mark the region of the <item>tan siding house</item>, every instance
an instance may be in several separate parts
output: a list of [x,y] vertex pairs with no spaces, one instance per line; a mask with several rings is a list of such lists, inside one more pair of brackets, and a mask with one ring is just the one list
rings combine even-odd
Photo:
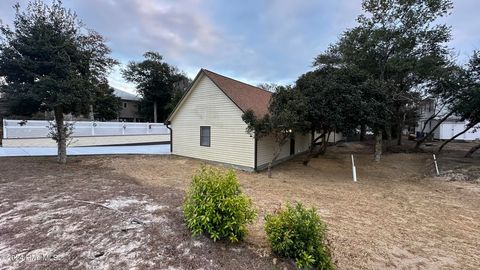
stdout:
[[[268,112],[268,106],[271,96],[270,92],[243,83],[206,70],[202,69],[196,77],[192,85],[169,117],[167,123],[171,129],[171,145],[173,154],[226,164],[241,169],[251,171],[265,169],[273,156],[275,143],[272,137],[263,138],[257,141],[246,132],[247,125],[242,119],[243,113],[251,108],[257,116],[262,116]],[[294,140],[284,145],[278,160],[280,162],[309,149],[310,136],[297,134]]]
[[118,121],[135,122],[144,122],[144,119],[139,115],[140,98],[135,95],[118,89],[114,89],[114,95],[121,99],[121,108],[118,114]]

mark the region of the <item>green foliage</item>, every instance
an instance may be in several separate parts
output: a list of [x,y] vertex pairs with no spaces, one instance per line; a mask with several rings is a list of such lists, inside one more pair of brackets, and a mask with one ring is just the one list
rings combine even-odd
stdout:
[[276,90],[272,95],[269,107],[268,114],[263,116],[255,115],[253,111],[249,110],[244,113],[242,117],[243,121],[247,123],[247,132],[258,139],[267,136],[272,135],[276,138],[278,143],[280,143],[294,135],[297,132],[304,132],[308,130],[309,124],[306,119],[307,102],[300,93],[296,89],[289,86],[277,86]]
[[[117,62],[108,56],[110,50],[104,43],[103,37],[93,31],[86,29],[73,12],[63,7],[61,1],[55,1],[49,6],[40,1],[34,1],[29,3],[26,9],[22,11],[19,4],[15,5],[16,13],[12,30],[8,25],[0,24],[1,41],[0,46],[0,77],[4,77],[5,83],[1,87],[1,91],[5,93],[8,99],[17,100],[32,99],[30,110],[60,110],[64,113],[71,113],[76,114],[88,111],[88,107],[98,84],[104,82],[109,69]],[[19,112],[23,114],[29,114],[32,112]]]
[[241,192],[240,186],[235,173],[233,170],[224,171],[208,166],[203,166],[192,178],[192,182],[189,188],[183,208],[188,227],[194,235],[205,233],[215,241],[219,239],[227,239],[232,242],[236,242],[244,238],[247,231],[246,225],[252,222],[255,218],[256,214],[252,206],[251,200]]
[[[29,2],[27,9],[21,10],[19,4],[14,5],[16,13],[13,24],[13,29],[8,25],[0,24],[0,78],[4,79],[0,86],[0,91],[5,94],[7,100],[13,100],[13,105],[22,100],[31,100],[29,110],[19,112],[27,115],[38,110],[53,111],[55,115],[59,160],[62,164],[66,162],[66,140],[67,135],[63,126],[64,114],[70,113],[74,114],[87,113],[97,87],[107,82],[106,77],[111,68],[118,62],[109,57],[110,49],[105,45],[104,38],[94,31],[87,29],[71,10],[64,8],[60,0],[53,0],[49,6],[42,1],[38,0]],[[14,108],[20,106],[10,106]]]
[[[357,17],[357,26],[347,30],[340,36],[339,41],[329,47],[327,51],[317,56],[314,61],[314,66],[319,69],[330,67],[340,70],[344,69],[353,71],[358,70],[364,81],[361,85],[362,95],[356,97],[357,103],[360,107],[356,109],[360,115],[356,118],[345,118],[359,121],[373,130],[379,143],[375,144],[376,159],[380,157],[382,135],[384,131],[387,135],[387,139],[391,139],[392,130],[399,134],[406,124],[407,116],[416,117],[412,112],[420,101],[422,93],[430,91],[436,80],[440,80],[452,62],[449,49],[446,44],[451,38],[449,27],[440,23],[439,19],[447,15],[452,7],[452,0],[431,0],[427,1],[419,0],[406,1],[400,0],[362,0],[362,8],[365,13]],[[312,120],[312,124],[320,119],[320,124],[325,125],[335,119],[327,113],[317,114],[328,118],[318,117]],[[329,85],[333,80],[327,78],[325,84],[329,87],[338,87],[338,81],[333,85]],[[358,82],[354,82],[352,89],[358,86]],[[346,86],[352,81],[346,80]],[[453,93],[456,89],[449,89]],[[349,120],[346,124],[353,124]],[[322,124],[323,119],[328,121]]]
[[157,103],[157,113],[160,121],[164,121],[171,112],[191,82],[189,78],[175,67],[166,63],[161,55],[157,52],[146,52],[144,55],[145,60],[138,62],[130,62],[122,72],[123,78],[128,81],[135,83],[139,94],[142,96],[140,113],[149,120],[153,120],[153,113],[154,103]]
[[114,89],[107,84],[103,84],[98,87],[94,97],[94,103],[93,107],[94,115],[95,119],[102,121],[107,121],[112,120],[117,118],[120,110],[121,110],[121,99],[114,94]]
[[340,66],[327,65],[323,65],[315,71],[308,72],[300,76],[296,83],[296,87],[303,96],[307,102],[307,120],[312,124],[311,129],[318,132],[327,132],[334,131],[347,133],[357,127],[365,117],[364,108],[362,100],[363,87],[365,83],[366,79],[359,70]]
[[451,109],[456,112],[457,117],[458,115],[463,120],[469,120],[469,127],[473,127],[479,123],[480,123],[480,56],[480,52],[475,51],[468,64],[465,72],[466,74],[466,82],[463,82],[464,87],[463,91],[459,91],[459,97],[454,104]]
[[271,177],[271,168],[273,164],[279,156],[283,145],[287,143],[289,139],[294,137],[297,132],[306,133],[309,129],[310,124],[306,118],[307,108],[307,100],[302,96],[300,92],[290,86],[278,86],[272,96],[269,107],[268,114],[262,116],[256,115],[250,110],[246,111],[242,116],[243,121],[247,124],[246,132],[257,139],[268,136],[272,136],[276,143],[273,154],[268,166],[268,176]]
[[281,256],[295,260],[297,267],[302,268],[325,269],[333,269],[335,268],[330,255],[329,250],[325,243],[325,234],[326,226],[319,217],[314,208],[306,209],[299,202],[294,206],[288,204],[286,208],[273,215],[267,215],[266,218],[265,230],[273,252]]

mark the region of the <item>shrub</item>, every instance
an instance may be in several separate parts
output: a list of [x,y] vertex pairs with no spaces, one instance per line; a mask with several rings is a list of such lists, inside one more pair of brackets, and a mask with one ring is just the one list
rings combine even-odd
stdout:
[[334,269],[329,250],[325,243],[325,234],[326,226],[317,214],[315,208],[306,209],[298,202],[295,206],[287,205],[286,209],[281,210],[275,214],[266,216],[265,230],[273,252],[282,257],[290,258],[294,260],[298,268]]
[[192,182],[187,192],[187,196],[183,208],[188,228],[192,231],[193,235],[204,233],[208,234],[214,241],[225,238],[233,242],[241,240],[247,232],[246,225],[254,220],[256,214],[252,207],[251,200],[241,192],[239,183],[233,170],[226,171],[204,166],[192,177]]

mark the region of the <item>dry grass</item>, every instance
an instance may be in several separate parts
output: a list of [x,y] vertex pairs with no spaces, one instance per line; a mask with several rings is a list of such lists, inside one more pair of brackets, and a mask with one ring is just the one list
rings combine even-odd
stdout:
[[[480,189],[478,184],[465,182],[449,182],[444,178],[432,178],[430,154],[386,154],[380,164],[371,163],[371,156],[363,145],[349,145],[345,147],[335,147],[327,155],[313,160],[307,168],[301,164],[301,157],[274,168],[273,178],[268,178],[265,173],[254,173],[238,172],[239,179],[246,193],[251,196],[260,214],[256,222],[252,227],[247,240],[261,252],[269,252],[263,229],[263,217],[286,202],[297,201],[316,208],[329,226],[328,236],[335,259],[340,269],[480,269],[480,252],[478,248],[480,241]],[[141,185],[174,187],[184,190],[188,184],[191,174],[201,165],[200,161],[176,157],[129,157],[125,158],[110,158],[103,161],[104,166],[131,176]],[[355,152],[359,183],[351,182],[350,152]],[[473,164],[480,165],[479,159],[475,159]]]
[[[279,260],[273,266],[263,228],[264,216],[289,201],[297,201],[316,208],[328,225],[328,238],[338,269],[480,269],[480,183],[480,158],[464,159],[460,156],[469,145],[461,145],[461,153],[453,143],[440,158],[441,169],[450,173],[443,177],[432,177],[431,154],[388,154],[378,165],[372,162],[369,147],[359,144],[347,144],[342,147],[332,147],[325,156],[315,159],[306,167],[302,165],[302,156],[274,168],[272,179],[264,173],[237,172],[244,191],[252,198],[260,216],[250,229],[246,245],[233,246],[222,243],[214,243],[204,238],[192,239],[184,224],[181,209],[184,192],[194,171],[199,168],[202,162],[186,158],[150,156],[82,157],[71,159],[67,166],[57,165],[52,158],[16,158],[0,159],[0,268],[15,269],[71,268],[118,269],[124,268],[153,269],[172,267],[180,269],[204,268],[251,269],[265,269],[291,267],[288,263]],[[35,257],[54,256],[41,261],[8,261],[5,256],[15,255]],[[355,153],[359,182],[352,183],[349,153]],[[80,201],[95,202],[120,210],[123,214]],[[131,222],[133,217],[146,221],[146,226]],[[461,179],[460,175],[468,174],[467,181],[449,181],[453,179]]]

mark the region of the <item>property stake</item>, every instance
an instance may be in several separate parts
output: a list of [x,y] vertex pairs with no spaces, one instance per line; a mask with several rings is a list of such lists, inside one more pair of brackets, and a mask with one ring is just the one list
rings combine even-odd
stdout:
[[437,155],[433,154],[433,158],[436,172],[437,177],[438,176],[440,175],[438,166],[436,156]]
[[354,161],[354,157],[352,153],[351,157],[352,163],[352,173],[353,181],[356,182],[357,182],[356,169]]

